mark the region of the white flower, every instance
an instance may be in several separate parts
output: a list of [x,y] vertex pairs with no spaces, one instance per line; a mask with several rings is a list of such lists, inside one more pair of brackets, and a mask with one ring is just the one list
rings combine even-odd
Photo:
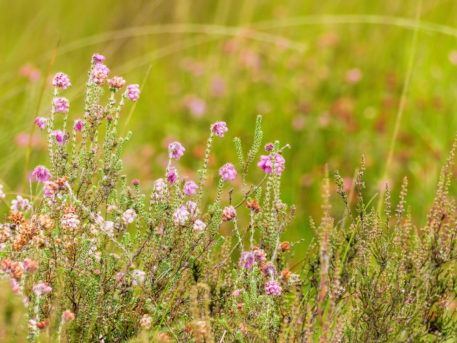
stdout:
[[114,234],[114,223],[111,221],[104,221],[103,225],[102,226],[103,231],[108,235],[111,236],[115,235]]
[[0,199],[4,199],[5,197],[5,193],[3,191],[3,185],[0,184]]
[[185,225],[185,224],[189,217],[189,212],[184,205],[174,211],[173,216],[173,220],[174,224],[179,225]]
[[160,178],[154,182],[153,190],[154,189],[152,201],[153,203],[163,201],[166,196],[168,192],[168,186],[164,179]]
[[191,219],[195,219],[197,218],[199,214],[199,210],[196,203],[192,201],[187,201],[186,204]]
[[136,217],[136,213],[133,209],[129,209],[125,211],[122,216],[122,219],[125,225],[127,225],[134,222],[134,221]]
[[199,231],[199,232],[203,231],[206,227],[206,224],[200,220],[198,218],[194,223],[193,228],[195,231]]
[[145,272],[140,270],[134,270],[132,274],[133,280],[133,285],[136,286],[144,283],[145,276]]
[[62,219],[62,223],[63,227],[67,228],[71,228],[74,229],[78,227],[80,223],[80,221],[78,217],[75,213],[68,213],[64,215]]
[[18,212],[21,211],[25,211],[29,209],[30,207],[30,203],[28,199],[23,199],[19,194],[16,199],[12,201],[11,210]]

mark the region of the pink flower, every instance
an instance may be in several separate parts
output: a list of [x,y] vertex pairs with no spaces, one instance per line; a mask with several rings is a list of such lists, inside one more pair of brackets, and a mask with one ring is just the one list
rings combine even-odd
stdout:
[[168,171],[167,180],[170,184],[171,185],[173,185],[175,182],[177,178],[177,176],[176,169],[174,167],[170,167]]
[[53,103],[55,112],[64,114],[68,112],[69,108],[69,100],[63,97],[56,97],[55,99],[54,97]]
[[185,206],[181,206],[180,208],[176,209],[174,213],[173,214],[173,221],[175,225],[181,225],[181,226],[185,225],[185,224],[189,217],[189,212]]
[[41,129],[39,130],[43,130],[46,126],[48,120],[46,118],[42,117],[39,117],[35,118],[34,123]]
[[53,134],[58,144],[62,146],[65,142],[65,133],[63,131],[59,130],[56,130],[52,132],[52,136]]
[[277,176],[280,176],[285,167],[285,161],[284,157],[280,154],[275,154],[274,161],[272,155],[261,155],[261,159],[258,163],[257,166],[263,169],[266,174],[270,174],[273,173],[273,166],[274,168]]
[[43,183],[49,180],[50,178],[50,173],[48,169],[43,166],[37,166],[32,173],[32,174],[36,179],[38,182],[42,182]]
[[225,207],[222,212],[222,220],[227,222],[235,218],[237,213],[236,212],[236,208],[235,210],[234,206],[227,206],[229,207]]
[[231,295],[231,296],[236,298],[237,297],[240,295],[241,291],[240,289],[237,289],[233,291]]
[[193,229],[198,232],[202,232],[206,228],[206,224],[200,220],[198,219],[196,220],[195,221],[193,225]]
[[81,131],[83,127],[83,121],[80,119],[76,119],[74,123],[74,127],[75,131]]
[[105,56],[98,54],[94,54],[92,57],[92,61],[94,64],[98,64],[103,62],[105,60]]
[[34,286],[33,285],[33,290],[37,295],[48,294],[52,291],[52,288],[50,286],[43,282],[39,282],[39,283]]
[[278,296],[280,296],[282,291],[282,289],[280,285],[277,281],[270,281],[265,284],[265,293],[269,295]]
[[239,262],[239,266],[241,266],[245,268],[246,269],[252,269],[253,263],[254,265],[255,259],[254,254],[251,252],[242,252]]
[[111,90],[113,90],[113,91],[121,88],[124,86],[126,82],[123,78],[118,76],[114,76],[113,78],[107,80],[107,82]]
[[219,174],[222,178],[225,181],[229,180],[233,181],[235,178],[237,174],[237,173],[234,167],[231,163],[228,163],[226,164],[220,168],[219,173]]
[[11,278],[11,284],[12,290],[15,295],[19,295],[20,293],[20,284],[15,278]]
[[199,98],[195,96],[189,96],[184,100],[185,104],[185,105],[191,113],[193,115],[196,117],[200,117],[205,113],[206,109],[206,102],[202,99]]
[[62,321],[64,322],[68,322],[72,321],[75,317],[75,315],[69,310],[65,310],[67,311],[63,312],[62,317]]
[[103,85],[108,76],[109,72],[110,72],[109,68],[105,65],[101,63],[96,63],[92,71],[91,79],[95,84],[99,85]]
[[185,183],[184,188],[183,190],[186,195],[190,196],[196,193],[196,191],[198,188],[197,184],[193,181],[189,181]]
[[139,98],[140,92],[139,85],[137,84],[133,84],[128,86],[125,95],[133,102],[137,101]]
[[65,90],[72,85],[71,84],[69,76],[67,74],[60,72],[55,75],[53,80],[52,83],[53,86],[58,87],[64,90]]
[[220,121],[222,122],[217,122],[214,124],[213,124],[211,128],[215,135],[219,136],[220,137],[224,137],[224,132],[227,132],[228,130],[227,125],[226,127],[226,122]]
[[265,151],[269,152],[273,150],[274,148],[274,144],[272,143],[267,143],[265,146]]
[[174,159],[179,160],[181,156],[183,156],[185,149],[182,145],[181,143],[177,142],[171,142],[168,147],[169,153],[169,157]]

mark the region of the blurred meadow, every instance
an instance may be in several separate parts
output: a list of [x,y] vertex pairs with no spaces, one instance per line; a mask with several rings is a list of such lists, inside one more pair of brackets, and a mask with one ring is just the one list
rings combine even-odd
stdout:
[[[232,140],[239,135],[246,145],[251,143],[256,115],[263,114],[264,143],[277,139],[292,146],[285,151],[286,169],[283,180],[283,201],[297,205],[297,217],[289,231],[290,239],[312,238],[308,217],[320,215],[321,180],[327,163],[330,171],[339,170],[349,189],[361,156],[365,155],[368,192],[376,202],[385,181],[389,181],[397,195],[404,175],[409,179],[408,202],[420,216],[431,206],[425,199],[433,199],[439,170],[457,130],[456,102],[457,94],[457,3],[451,0],[405,1],[390,0],[300,1],[161,0],[139,1],[65,1],[49,0],[39,2],[19,1],[0,1],[0,180],[8,194],[27,192],[23,187],[24,171],[33,119],[49,112],[52,92],[48,83],[40,105],[40,94],[55,50],[56,54],[50,74],[64,70],[71,78],[73,86],[65,95],[70,99],[72,119],[82,117],[84,89],[91,55],[96,52],[104,54],[112,75],[123,75],[130,83],[140,83],[143,95],[132,111],[123,113],[121,127],[135,132],[124,158],[125,173],[131,178],[138,178],[146,189],[162,174],[167,160],[166,146],[173,139],[181,141],[187,149],[182,164],[195,171],[200,165],[210,124],[217,120],[225,120],[229,128],[228,139],[217,142],[211,164],[215,168],[228,161],[237,162]],[[46,137],[35,130],[31,143],[29,172],[37,165],[46,163]],[[251,182],[260,179],[263,171],[259,170],[252,174]]]

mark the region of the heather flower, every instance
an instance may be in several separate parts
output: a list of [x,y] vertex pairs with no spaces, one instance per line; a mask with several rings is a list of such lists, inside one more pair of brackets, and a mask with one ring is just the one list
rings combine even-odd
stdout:
[[183,156],[185,149],[182,145],[181,143],[177,142],[171,142],[168,147],[169,153],[169,157],[174,159],[179,160],[181,156]]
[[42,117],[39,117],[35,118],[34,123],[41,129],[39,130],[43,130],[46,126],[48,120],[46,118]]
[[12,291],[15,295],[19,295],[20,293],[20,284],[15,278],[11,278],[11,285]]
[[67,88],[71,86],[71,84],[69,76],[67,74],[60,72],[55,75],[53,80],[52,83],[53,86],[61,88],[62,90],[66,90]]
[[172,185],[176,182],[177,176],[176,169],[174,167],[170,167],[168,171],[167,177],[167,181],[168,181],[170,185]]
[[143,271],[137,269],[133,271],[132,276],[133,279],[132,284],[135,286],[139,285],[144,283],[146,273]]
[[12,201],[11,210],[18,212],[26,211],[31,208],[29,200],[27,199],[22,198],[20,195],[18,195],[15,200]]
[[234,290],[231,294],[231,296],[235,298],[239,296],[241,292],[241,290],[239,289]]
[[182,206],[180,207],[174,211],[173,216],[173,220],[174,224],[184,226],[189,217],[189,212],[185,206]]
[[229,180],[233,181],[235,178],[237,174],[237,173],[234,167],[231,163],[228,163],[226,164],[220,168],[219,173],[219,174],[222,178],[225,181]]
[[227,206],[229,207],[225,207],[222,212],[222,220],[225,221],[229,221],[236,217],[236,209],[232,206]]
[[69,310],[67,310],[63,312],[62,317],[62,321],[65,323],[72,321],[75,317],[75,315]]
[[193,181],[187,181],[184,186],[183,191],[186,195],[190,196],[196,193],[196,191],[198,188],[197,184]]
[[64,228],[71,229],[75,229],[79,227],[80,221],[78,215],[72,212],[69,212],[64,215],[62,219],[62,225]]
[[153,320],[151,316],[147,314],[144,314],[140,321],[140,324],[143,329],[148,330],[150,329],[151,325]]
[[127,225],[134,222],[135,218],[136,218],[136,214],[135,210],[131,209],[128,209],[123,213],[122,218],[122,219],[125,225]]
[[92,72],[91,79],[95,84],[99,85],[103,85],[108,76],[109,72],[110,72],[109,68],[105,65],[101,63],[97,63],[94,67]]
[[53,103],[55,112],[64,114],[68,112],[69,110],[69,102],[67,98],[63,97],[56,97],[53,99]]
[[22,264],[24,271],[31,273],[32,273],[38,270],[38,263],[35,261],[29,258],[25,258]]
[[43,190],[46,197],[50,198],[54,196],[55,192],[58,190],[59,186],[54,182],[50,181],[45,181],[44,184]]
[[44,183],[50,179],[50,173],[48,169],[43,166],[37,166],[32,173],[33,176],[35,177],[36,181]]
[[133,84],[128,86],[126,92],[125,91],[125,96],[126,96],[133,102],[137,101],[139,98],[140,92],[139,85],[137,84]]
[[273,165],[277,176],[280,176],[285,167],[285,161],[284,157],[280,154],[275,154],[274,161],[272,155],[261,155],[261,159],[258,163],[257,166],[264,170],[265,174],[269,174],[273,173]]
[[92,57],[92,61],[94,64],[98,64],[103,62],[105,60],[105,56],[98,54],[94,54]]
[[125,85],[126,81],[121,77],[117,76],[115,76],[112,78],[107,80],[107,82],[111,90],[114,91],[121,88]]
[[261,268],[262,273],[267,277],[268,276],[273,277],[271,276],[275,276],[277,272],[276,268],[274,264],[270,262],[266,262]]
[[268,295],[278,296],[281,295],[282,289],[280,285],[277,281],[269,281],[265,283],[265,293]]
[[83,121],[81,119],[77,119],[76,121],[75,119],[74,126],[74,130],[77,131],[82,131],[83,125]]
[[213,124],[211,128],[214,134],[220,137],[224,137],[224,132],[227,132],[228,130],[227,125],[226,127],[226,122],[220,121],[222,122],[217,122],[214,124]]
[[187,201],[186,204],[186,206],[189,212],[191,219],[195,219],[197,218],[199,214],[199,210],[196,203],[193,201]]
[[3,185],[0,184],[0,199],[4,199],[5,197],[5,193],[3,191]]
[[65,142],[65,133],[63,131],[59,130],[56,130],[52,132],[52,136],[53,134],[55,138],[57,143],[62,146]]
[[272,143],[267,143],[265,146],[265,151],[269,152],[273,150],[274,148],[274,144]]
[[205,230],[206,226],[206,224],[200,220],[198,219],[194,222],[193,227],[193,229],[196,231],[201,232]]
[[52,288],[48,285],[45,283],[40,281],[40,282],[33,286],[33,290],[37,295],[48,294],[52,291]]
[[255,261],[255,258],[253,253],[248,251],[249,252],[242,252],[241,255],[239,262],[239,266],[241,266],[247,269],[252,269],[252,267]]
[[101,229],[109,236],[113,236],[114,234],[114,222],[112,221],[103,221],[100,226],[101,226]]
[[124,281],[125,277],[125,273],[121,272],[119,272],[117,273],[115,278],[117,282]]
[[262,263],[266,261],[266,254],[264,250],[262,249],[257,249],[253,251],[255,258],[257,262]]
[[153,187],[152,203],[158,202],[164,200],[168,192],[168,186],[164,180],[165,179],[160,178],[155,181]]

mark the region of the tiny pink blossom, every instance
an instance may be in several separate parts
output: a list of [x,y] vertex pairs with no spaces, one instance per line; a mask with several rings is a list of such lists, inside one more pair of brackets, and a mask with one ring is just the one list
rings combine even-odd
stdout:
[[69,110],[69,100],[63,97],[56,97],[55,99],[54,97],[53,103],[55,112],[64,114],[68,112]]
[[69,76],[67,74],[60,72],[55,75],[53,80],[52,83],[53,86],[58,87],[64,90],[65,90],[71,86],[71,84]]
[[15,278],[11,278],[11,286],[12,290],[15,295],[19,295],[20,293],[20,284]]
[[185,149],[182,145],[181,143],[177,142],[173,142],[168,145],[169,154],[169,158],[171,158],[179,160],[181,156],[183,156]]
[[48,169],[43,166],[37,166],[32,173],[32,174],[36,179],[38,182],[42,182],[43,183],[49,180],[50,178],[50,173]]
[[52,291],[52,287],[43,282],[40,282],[33,286],[33,290],[37,295],[48,294]]
[[270,281],[265,284],[265,293],[269,295],[278,296],[280,296],[282,291],[282,289],[280,285],[277,281]]
[[196,193],[196,191],[198,188],[197,184],[193,181],[189,181],[185,183],[183,190],[186,195],[190,196]]
[[189,212],[185,206],[181,206],[181,207],[175,210],[173,214],[173,220],[174,224],[184,226],[189,217]]
[[105,60],[105,56],[104,56],[100,54],[94,54],[92,57],[92,61],[94,64],[98,64],[103,62]]
[[234,167],[231,163],[228,163],[226,164],[220,168],[219,173],[219,174],[222,178],[225,181],[229,180],[233,181],[235,178],[237,174],[237,173]]
[[39,130],[43,130],[46,127],[47,123],[48,120],[46,118],[42,117],[38,117],[36,119],[35,117],[34,123],[41,129]]
[[91,79],[95,84],[99,85],[103,85],[105,82],[107,78],[110,71],[110,69],[105,65],[101,63],[97,63],[94,67],[92,71]]
[[126,95],[133,103],[139,99],[140,92],[139,85],[137,84],[134,84],[127,86]]
[[83,125],[83,121],[80,119],[76,119],[74,123],[74,127],[75,131],[82,131]]
[[224,137],[224,132],[227,132],[228,130],[227,125],[226,127],[226,122],[221,121],[213,124],[211,128],[214,134],[220,137]]
[[63,131],[59,130],[56,130],[52,132],[52,136],[53,134],[55,138],[57,143],[62,146],[65,142],[65,133]]
[[273,166],[274,168],[277,176],[280,176],[285,167],[285,161],[284,157],[280,154],[275,154],[274,158],[274,160],[272,155],[261,155],[260,160],[257,165],[259,167],[264,170],[265,174],[272,174],[273,172]]
[[248,251],[246,252],[242,252],[241,255],[239,262],[239,266],[241,266],[245,268],[246,269],[252,269],[252,267],[255,261],[255,257],[253,253]]
[[167,178],[167,180],[171,186],[173,184],[176,182],[177,176],[176,169],[174,167],[170,167],[168,171]]

